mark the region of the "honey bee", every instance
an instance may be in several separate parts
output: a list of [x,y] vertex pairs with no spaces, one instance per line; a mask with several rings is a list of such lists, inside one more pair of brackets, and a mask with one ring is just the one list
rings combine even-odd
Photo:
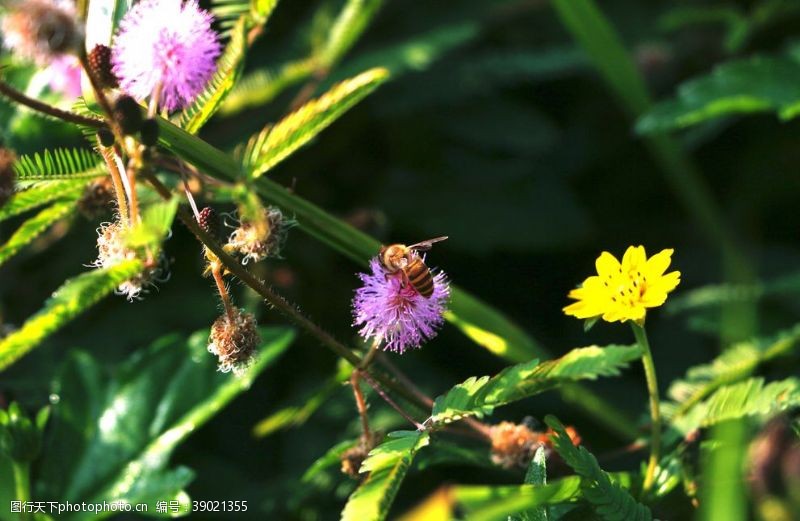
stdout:
[[379,253],[379,260],[388,274],[401,273],[405,281],[409,284],[422,296],[428,298],[432,295],[434,287],[433,276],[418,252],[429,251],[434,243],[446,240],[449,237],[443,236],[424,241],[408,246],[400,243],[382,247]]

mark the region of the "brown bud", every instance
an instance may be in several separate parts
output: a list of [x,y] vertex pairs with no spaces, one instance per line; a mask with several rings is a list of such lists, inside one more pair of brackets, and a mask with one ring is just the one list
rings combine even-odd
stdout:
[[356,445],[343,452],[340,456],[341,468],[341,472],[354,479],[359,479],[365,475],[359,473],[362,463],[367,457],[369,453],[379,442],[383,437],[383,433],[379,432],[373,432],[368,440],[363,434]]
[[219,217],[212,207],[204,207],[199,214],[198,223],[200,227],[214,239],[219,241],[220,229]]
[[132,97],[125,95],[118,98],[114,107],[113,112],[114,117],[118,123],[122,131],[126,135],[135,135],[141,128],[143,120],[142,112],[142,108]]
[[98,43],[87,56],[88,64],[92,75],[98,81],[100,88],[117,88],[119,85],[119,81],[113,71],[111,60],[111,49],[107,46]]
[[509,422],[502,422],[491,427],[491,458],[494,463],[505,468],[527,468],[537,448],[543,444],[541,433],[533,430],[524,425],[520,425]]

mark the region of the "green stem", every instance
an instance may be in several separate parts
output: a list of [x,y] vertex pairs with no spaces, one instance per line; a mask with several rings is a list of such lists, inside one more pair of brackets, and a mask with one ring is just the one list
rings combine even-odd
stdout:
[[[16,499],[24,503],[30,502],[31,498],[30,493],[30,464],[27,462],[12,461],[13,473],[15,481]],[[25,520],[30,519],[30,515],[24,511],[20,514],[20,520]]]
[[642,357],[642,361],[645,373],[649,397],[651,417],[651,432],[650,455],[643,485],[643,493],[647,493],[652,486],[660,454],[661,420],[660,414],[658,385],[657,381],[656,372],[648,339],[643,325],[632,323],[632,327],[635,338],[643,350]]

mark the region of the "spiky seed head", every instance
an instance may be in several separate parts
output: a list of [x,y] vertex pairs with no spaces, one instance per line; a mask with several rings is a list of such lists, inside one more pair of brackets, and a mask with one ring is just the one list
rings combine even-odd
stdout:
[[94,77],[98,82],[100,87],[108,89],[119,87],[119,81],[112,69],[111,56],[111,48],[105,45],[97,44],[88,55],[87,59],[90,71]]
[[223,373],[232,372],[237,376],[241,376],[252,363],[261,340],[254,315],[241,310],[235,309],[232,317],[225,313],[216,320],[212,326],[208,343],[208,351],[218,357],[218,370]]
[[3,35],[3,44],[22,58],[35,61],[40,64],[48,63],[55,57],[68,53],[76,52],[83,40],[83,29],[76,19],[73,3],[61,0],[32,0],[20,1],[11,2],[7,13],[0,21],[0,31]]
[[0,207],[4,206],[15,190],[15,178],[14,165],[16,161],[16,156],[12,150],[0,147]]
[[118,98],[113,109],[114,117],[118,123],[122,131],[126,135],[134,135],[141,129],[143,121],[142,108],[131,96],[123,95]]
[[258,262],[268,257],[279,257],[281,248],[286,239],[288,230],[293,224],[290,220],[286,219],[278,208],[271,207],[264,209],[260,219],[253,221],[244,221],[233,231],[229,237],[227,246],[243,255],[243,265],[251,261]]
[[154,118],[150,118],[143,121],[140,131],[140,140],[142,144],[148,147],[154,146],[158,143],[159,133],[159,127],[157,122]]
[[[127,227],[118,222],[104,223],[98,229],[98,238],[97,242],[98,256],[93,265],[99,268],[107,268],[118,264],[124,261],[143,257],[136,250],[129,247],[126,238]],[[116,293],[126,296],[129,301],[139,299],[142,293],[158,279],[161,272],[161,268],[158,263],[147,263],[143,271],[137,275],[119,285]]]

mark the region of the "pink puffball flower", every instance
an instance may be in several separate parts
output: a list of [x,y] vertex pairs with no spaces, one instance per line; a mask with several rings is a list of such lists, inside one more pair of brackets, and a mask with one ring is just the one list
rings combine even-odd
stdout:
[[45,71],[49,88],[54,92],[59,93],[63,96],[65,100],[73,101],[80,97],[82,93],[81,79],[82,75],[82,69],[79,60],[74,56],[68,55],[64,55],[54,59],[50,64]]
[[366,340],[371,339],[384,342],[384,350],[394,351],[402,354],[409,349],[421,347],[422,343],[435,337],[438,329],[444,321],[443,315],[450,293],[449,284],[444,273],[438,271],[433,277],[434,286],[433,293],[428,297],[422,296],[404,278],[402,272],[389,274],[375,257],[370,263],[371,273],[358,274],[363,284],[357,291],[353,300],[354,326],[360,326],[359,334]]
[[114,74],[118,77],[123,91],[140,101],[153,95],[157,88],[161,90],[158,96],[159,108],[173,111],[192,103],[202,91],[216,70],[215,61],[221,52],[221,45],[216,34],[211,27],[213,16],[207,11],[200,9],[196,0],[143,0],[135,5],[122,20],[112,48],[112,65]]

